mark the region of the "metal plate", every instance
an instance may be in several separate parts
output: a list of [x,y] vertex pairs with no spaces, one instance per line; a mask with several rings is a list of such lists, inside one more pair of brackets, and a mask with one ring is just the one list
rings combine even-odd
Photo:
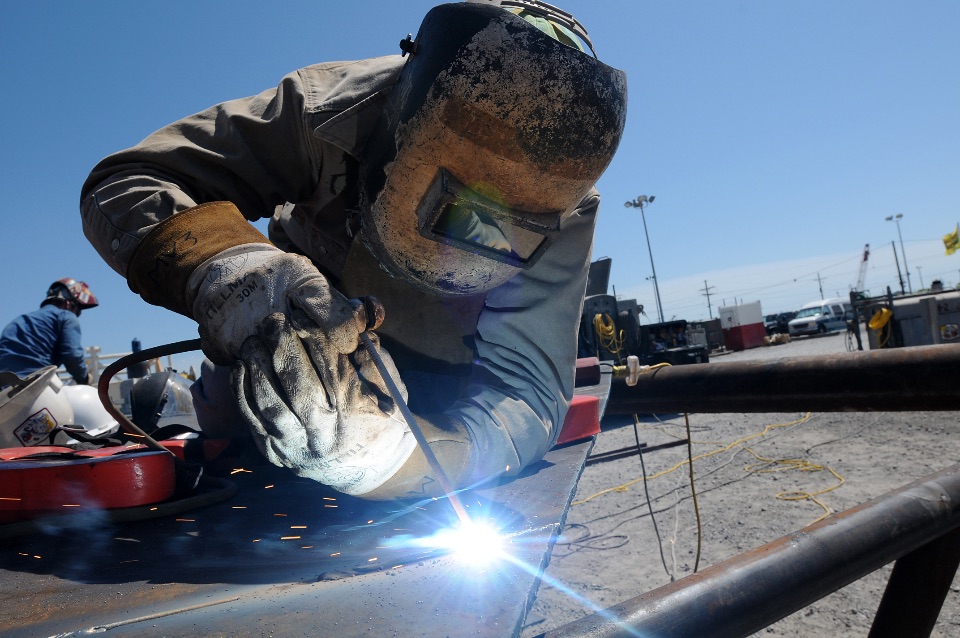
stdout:
[[[92,517],[83,529],[56,528],[0,542],[0,633],[8,637],[85,633],[95,628],[109,629],[110,635],[326,635],[355,636],[391,631],[399,635],[443,636],[476,635],[505,636],[520,632],[594,439],[555,448],[516,479],[461,495],[472,519],[491,517],[503,523],[510,559],[484,568],[467,566],[443,550],[389,546],[389,538],[427,536],[456,519],[445,501],[434,501],[403,507],[349,498],[267,466],[234,475],[240,489],[232,499],[201,509],[134,523],[112,523]],[[605,402],[609,375],[600,386],[580,393],[597,392]]]

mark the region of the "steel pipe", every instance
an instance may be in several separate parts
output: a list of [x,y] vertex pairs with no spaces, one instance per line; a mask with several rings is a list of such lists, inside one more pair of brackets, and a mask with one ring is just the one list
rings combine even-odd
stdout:
[[841,412],[960,410],[960,386],[957,382],[957,372],[960,368],[960,344],[939,345],[859,352],[845,352],[834,355],[797,357],[763,361],[715,362],[666,367],[641,375],[636,385],[631,387],[621,380],[614,382],[606,414],[733,413],[789,412],[798,411]]
[[[960,527],[960,466],[955,465],[852,509],[713,566],[705,570],[544,634],[548,638],[586,637],[655,636],[662,638],[709,635],[714,638],[730,638],[750,635]],[[911,605],[911,600],[900,600],[901,605]]]

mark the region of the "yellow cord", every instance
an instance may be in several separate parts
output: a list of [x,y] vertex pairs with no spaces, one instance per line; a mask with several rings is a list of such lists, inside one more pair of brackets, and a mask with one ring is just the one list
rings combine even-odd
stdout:
[[608,314],[598,314],[594,315],[594,328],[599,338],[601,347],[613,354],[617,354],[621,351],[624,341],[623,332],[617,333],[615,324]]
[[[647,477],[648,481],[670,473],[688,463],[728,451],[738,445],[763,436],[776,429],[797,425],[805,422],[811,418],[812,413],[808,412],[801,418],[791,422],[767,425],[762,431],[737,440],[723,447],[697,456],[692,459],[684,459],[672,467]],[[609,492],[624,492],[632,485],[643,480],[643,476],[621,485],[603,490],[578,501],[574,501],[571,505],[580,505]]]
[[749,465],[744,468],[746,472],[757,473],[767,473],[783,471],[794,469],[805,472],[828,471],[838,480],[837,484],[825,489],[816,492],[798,491],[781,492],[775,495],[778,500],[791,501],[809,500],[815,503],[823,509],[824,513],[812,523],[818,522],[833,513],[831,509],[816,497],[841,487],[846,480],[830,467],[817,464],[801,459],[782,459],[776,460],[762,457],[750,448],[744,448],[762,463]]

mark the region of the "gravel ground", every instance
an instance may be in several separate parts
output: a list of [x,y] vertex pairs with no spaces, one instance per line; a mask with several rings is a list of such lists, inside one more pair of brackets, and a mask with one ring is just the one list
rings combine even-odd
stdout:
[[[696,488],[702,527],[700,569],[761,545],[806,526],[831,512],[840,512],[957,462],[956,414],[947,412],[877,413],[697,414],[689,416]],[[646,501],[640,456],[636,455],[586,467],[562,535],[556,547],[522,637],[529,638],[694,573],[698,536],[685,445],[648,453],[643,458],[651,505]],[[866,636],[889,575],[890,565],[757,633],[764,636]],[[686,438],[684,415],[639,416],[636,434],[632,417],[605,418],[593,454],[635,445],[637,439],[651,446]],[[840,333],[713,357],[710,366],[751,359],[845,353],[845,335]],[[955,580],[932,636],[960,638],[960,580]],[[812,497],[786,501],[777,494],[802,492]]]

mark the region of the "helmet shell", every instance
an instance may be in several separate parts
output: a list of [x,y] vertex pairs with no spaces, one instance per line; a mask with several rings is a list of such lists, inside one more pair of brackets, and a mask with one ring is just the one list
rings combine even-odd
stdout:
[[85,282],[70,278],[62,278],[51,284],[47,292],[47,297],[43,305],[51,302],[57,299],[62,299],[74,302],[81,309],[87,309],[95,307],[99,305],[98,300]]
[[74,414],[71,404],[64,391],[65,386],[56,374],[56,366],[48,366],[26,376],[23,384],[13,383],[0,391],[0,447],[10,447],[31,446],[48,444],[50,434],[57,426],[74,425]]

